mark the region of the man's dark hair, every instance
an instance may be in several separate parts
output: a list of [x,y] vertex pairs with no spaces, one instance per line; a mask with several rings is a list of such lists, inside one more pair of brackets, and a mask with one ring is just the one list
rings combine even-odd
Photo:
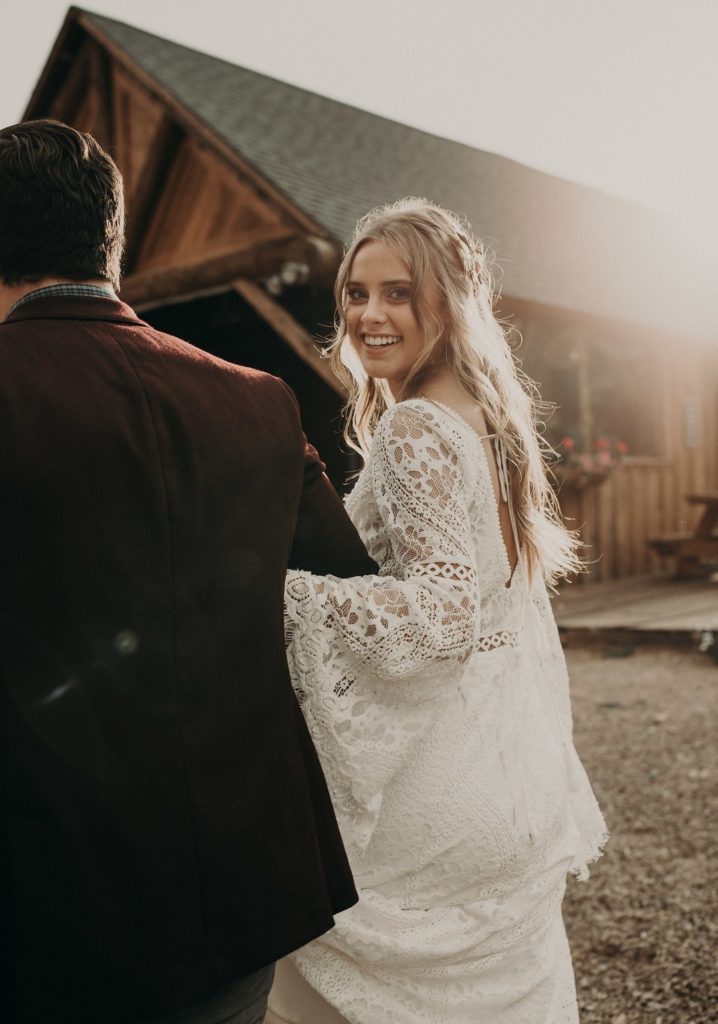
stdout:
[[73,280],[106,279],[118,288],[124,241],[124,198],[122,177],[115,163],[91,136],[54,120],[44,119],[25,122],[0,130],[0,276],[8,286],[28,283],[51,277]]

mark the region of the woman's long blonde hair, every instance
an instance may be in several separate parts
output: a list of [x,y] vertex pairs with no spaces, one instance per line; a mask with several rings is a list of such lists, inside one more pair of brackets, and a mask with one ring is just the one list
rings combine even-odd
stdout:
[[[556,497],[546,477],[547,458],[553,453],[537,431],[541,406],[535,386],[516,365],[505,332],[493,314],[494,290],[483,247],[456,215],[426,200],[407,197],[398,203],[374,209],[358,222],[352,241],[339,268],[335,289],[336,308],[335,327],[328,350],[333,370],[348,390],[344,436],[347,444],[367,460],[379,418],[394,402],[419,395],[437,368],[450,365],[460,384],[480,405],[490,430],[501,436],[506,443],[511,475],[511,497],[519,543],[530,573],[538,569],[549,583],[580,568],[576,539],[563,525]],[[410,268],[412,308],[426,335],[426,346],[403,383],[400,395],[395,400],[385,380],[368,377],[350,342],[345,314],[347,282],[357,250],[368,241],[381,241]],[[443,316],[426,301],[431,283],[439,290]]]

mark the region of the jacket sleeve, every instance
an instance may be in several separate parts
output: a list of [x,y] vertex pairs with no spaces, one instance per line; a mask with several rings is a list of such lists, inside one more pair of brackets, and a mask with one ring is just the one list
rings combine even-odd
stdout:
[[[313,446],[304,439],[305,450],[302,490],[295,531],[289,562],[289,569],[305,570],[318,575],[330,574],[340,578],[377,573],[378,568],[375,562],[369,557],[356,529],[345,510],[341,500],[325,473],[325,467]],[[284,385],[286,391],[299,415],[296,399],[290,389]]]

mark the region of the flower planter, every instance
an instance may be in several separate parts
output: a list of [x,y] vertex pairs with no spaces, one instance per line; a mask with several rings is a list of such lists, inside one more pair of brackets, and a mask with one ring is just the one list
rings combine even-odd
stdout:
[[561,460],[551,468],[559,491],[583,491],[599,485],[604,482],[621,462],[623,457],[628,451],[628,447],[623,441],[601,436],[590,442],[584,441],[584,450],[579,450],[579,444],[574,436],[566,435],[556,448]]
[[559,491],[569,490],[582,491],[599,485],[609,478],[614,467],[612,466],[590,468],[579,465],[568,465],[560,463],[552,467],[552,472],[557,482]]

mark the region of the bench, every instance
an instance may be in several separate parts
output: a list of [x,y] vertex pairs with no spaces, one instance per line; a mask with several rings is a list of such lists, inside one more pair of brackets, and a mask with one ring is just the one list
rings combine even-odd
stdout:
[[661,535],[650,539],[648,543],[660,556],[671,556],[676,558],[676,576],[684,578],[700,574],[702,562],[718,562],[718,491],[705,494],[691,494],[686,497],[688,504],[704,506],[703,514],[694,531]]

